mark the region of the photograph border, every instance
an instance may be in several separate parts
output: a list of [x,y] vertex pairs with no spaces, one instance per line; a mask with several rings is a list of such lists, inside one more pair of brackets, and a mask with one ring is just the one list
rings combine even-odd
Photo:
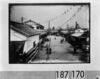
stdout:
[[[8,3],[8,64],[28,64],[26,65],[30,64],[34,64],[32,65],[37,64],[90,64],[91,62],[91,3],[89,2],[84,3],[86,2],[79,2],[71,3],[67,2],[69,3]],[[64,6],[69,5],[75,5],[73,6],[82,5],[88,5],[89,7],[89,35],[90,33],[89,37],[90,41],[89,39],[89,46],[90,44],[89,51],[90,57],[89,58],[89,62],[81,62],[83,63],[77,62],[57,62],[53,63],[55,62],[46,63],[42,62],[44,63],[10,63],[9,58],[10,58],[9,53],[11,48],[10,47],[10,13],[11,11],[10,10],[11,6],[15,5],[14,6],[20,5],[27,6],[32,6],[30,5],[35,6],[47,6],[45,5],[49,6],[56,5],[54,6],[58,5],[58,6],[62,5],[60,6],[64,5],[62,6],[66,5]]]

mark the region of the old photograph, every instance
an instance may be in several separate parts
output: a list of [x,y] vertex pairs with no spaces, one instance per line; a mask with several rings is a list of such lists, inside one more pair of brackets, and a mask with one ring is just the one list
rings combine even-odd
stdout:
[[9,3],[9,27],[9,53],[8,51],[9,59],[9,64],[50,64],[66,64],[89,63],[91,62],[90,58],[90,32],[91,22],[90,3],[19,3],[21,4],[15,3]]

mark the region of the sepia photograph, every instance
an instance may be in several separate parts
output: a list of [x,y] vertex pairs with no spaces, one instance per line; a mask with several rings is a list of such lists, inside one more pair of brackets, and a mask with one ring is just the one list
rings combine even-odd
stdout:
[[91,29],[90,28],[91,22],[90,3],[9,3],[9,19],[8,17],[9,23],[8,21],[9,25],[9,53],[8,51],[9,59],[9,64],[70,64],[85,63],[89,63],[91,62],[90,57],[91,59],[90,46],[90,33]]

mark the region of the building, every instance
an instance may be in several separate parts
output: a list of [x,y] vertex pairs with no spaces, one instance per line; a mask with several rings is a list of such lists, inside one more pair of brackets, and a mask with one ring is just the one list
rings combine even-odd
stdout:
[[36,30],[35,31],[33,27],[24,23],[20,23],[11,21],[9,22],[10,30],[10,44],[9,48],[10,46],[9,57],[9,62],[12,63],[16,63],[23,62],[23,56],[24,54],[28,54],[30,50],[31,50],[37,47],[37,46],[39,42],[39,34]]
[[39,30],[43,30],[44,28],[45,27],[40,24],[32,20],[28,20],[28,21],[23,22],[28,25],[30,25],[35,29]]

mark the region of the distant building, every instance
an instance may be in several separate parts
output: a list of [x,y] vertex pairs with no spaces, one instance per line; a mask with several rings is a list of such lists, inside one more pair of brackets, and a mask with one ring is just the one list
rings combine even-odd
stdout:
[[34,29],[38,29],[43,30],[44,28],[44,26],[32,20],[28,20],[28,21],[23,22],[28,25],[31,25]]

